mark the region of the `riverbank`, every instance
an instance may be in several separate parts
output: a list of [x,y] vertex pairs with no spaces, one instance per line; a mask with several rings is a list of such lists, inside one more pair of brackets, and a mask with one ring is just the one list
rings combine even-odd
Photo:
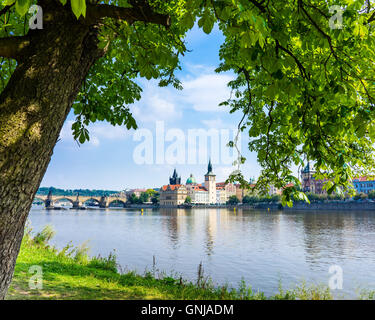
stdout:
[[[51,237],[52,233],[48,228],[34,237],[27,234],[24,238],[16,266],[13,280],[6,299],[59,299],[64,300],[99,299],[122,299],[126,300],[139,299],[195,299],[199,300],[214,299],[244,299],[249,300],[262,299],[333,299],[328,288],[320,287],[307,287],[303,285],[293,290],[281,291],[273,296],[268,298],[261,292],[254,292],[242,282],[237,290],[226,287],[213,287],[209,280],[197,274],[197,283],[188,282],[181,279],[171,277],[159,272],[148,272],[143,275],[139,275],[134,272],[121,273],[117,271],[116,259],[114,255],[104,258],[99,257],[89,258],[84,247],[75,248],[69,245],[60,251],[50,246],[46,243]],[[42,267],[42,288],[38,289],[30,288],[30,279],[37,280],[35,266]],[[35,280],[32,284],[39,284]]]
[[323,210],[357,211],[375,211],[375,202],[366,202],[348,201],[344,201],[330,200],[332,201],[316,202],[311,202],[310,204],[305,202],[295,202],[292,207],[282,206],[281,203],[258,203],[250,205],[242,205],[238,208],[248,209],[265,210],[284,210],[289,211],[304,210],[314,210],[316,211]]

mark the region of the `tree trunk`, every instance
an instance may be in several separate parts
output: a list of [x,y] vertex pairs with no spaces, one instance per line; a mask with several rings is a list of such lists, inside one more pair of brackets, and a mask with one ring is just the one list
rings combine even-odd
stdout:
[[[44,30],[30,32],[30,44],[23,58],[19,59],[18,65],[7,86],[0,96],[0,299],[4,299],[12,278],[15,264],[24,232],[24,227],[33,199],[47,168],[61,129],[75,99],[84,79],[93,63],[105,53],[97,47],[97,30],[95,26],[85,26],[74,18],[69,8],[63,10],[59,7],[58,12],[54,12],[53,21],[44,23]],[[44,15],[48,17],[48,8],[44,7]]]

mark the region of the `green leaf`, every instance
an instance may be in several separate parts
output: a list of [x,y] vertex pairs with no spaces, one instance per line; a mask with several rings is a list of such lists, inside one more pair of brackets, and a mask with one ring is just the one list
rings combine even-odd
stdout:
[[273,77],[280,80],[282,79],[284,75],[282,71],[280,70],[282,69],[278,69],[277,71],[272,74]]
[[78,20],[81,15],[84,17],[86,16],[86,0],[71,0],[71,4],[72,10],[75,15],[77,18]]
[[185,26],[189,29],[193,28],[195,20],[193,15],[189,12],[185,14],[181,22],[182,24],[187,25]]
[[27,13],[29,9],[31,4],[31,0],[17,0],[16,3],[16,12],[22,16],[23,16]]
[[3,6],[9,6],[15,3],[16,0],[3,0],[2,2]]

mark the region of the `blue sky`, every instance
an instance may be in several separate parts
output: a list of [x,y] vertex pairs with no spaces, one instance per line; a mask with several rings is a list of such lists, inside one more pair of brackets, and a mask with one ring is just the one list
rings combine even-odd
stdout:
[[[184,182],[191,172],[199,182],[203,182],[203,177],[207,169],[207,163],[212,151],[210,142],[206,151],[201,148],[196,150],[203,157],[207,156],[207,161],[196,163],[174,163],[170,161],[159,164],[138,164],[134,159],[134,151],[141,141],[134,141],[135,130],[128,131],[123,127],[114,127],[104,122],[99,122],[89,126],[91,141],[80,146],[72,139],[71,126],[74,116],[70,114],[64,126],[49,166],[41,185],[45,187],[105,189],[121,190],[127,188],[159,187],[166,184],[175,167]],[[229,98],[230,92],[226,85],[233,77],[231,73],[217,74],[213,71],[219,64],[219,50],[224,38],[216,27],[209,36],[196,27],[188,34],[187,41],[188,52],[182,60],[182,70],[178,75],[184,86],[184,91],[178,91],[171,87],[161,88],[157,86],[157,81],[139,80],[143,89],[142,99],[137,103],[130,106],[140,130],[145,129],[153,134],[153,152],[160,151],[157,147],[155,133],[156,121],[162,121],[166,132],[180,129],[187,137],[189,129],[218,130],[228,130],[233,133],[241,117],[240,113],[230,114],[225,107],[219,107],[218,103]],[[241,144],[242,154],[248,159],[242,169],[246,177],[259,175],[260,168],[256,161],[256,155],[247,151],[247,136],[245,131],[241,136]],[[226,160],[213,156],[213,165],[218,181],[224,181],[234,169]],[[165,141],[165,150],[174,142]],[[186,158],[191,150],[186,146]],[[221,145],[225,139],[221,137]]]

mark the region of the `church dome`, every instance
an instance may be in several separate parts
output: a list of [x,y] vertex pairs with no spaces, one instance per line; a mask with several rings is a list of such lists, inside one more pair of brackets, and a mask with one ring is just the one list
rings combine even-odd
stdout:
[[192,174],[190,174],[190,177],[186,180],[186,184],[196,184],[196,180]]

